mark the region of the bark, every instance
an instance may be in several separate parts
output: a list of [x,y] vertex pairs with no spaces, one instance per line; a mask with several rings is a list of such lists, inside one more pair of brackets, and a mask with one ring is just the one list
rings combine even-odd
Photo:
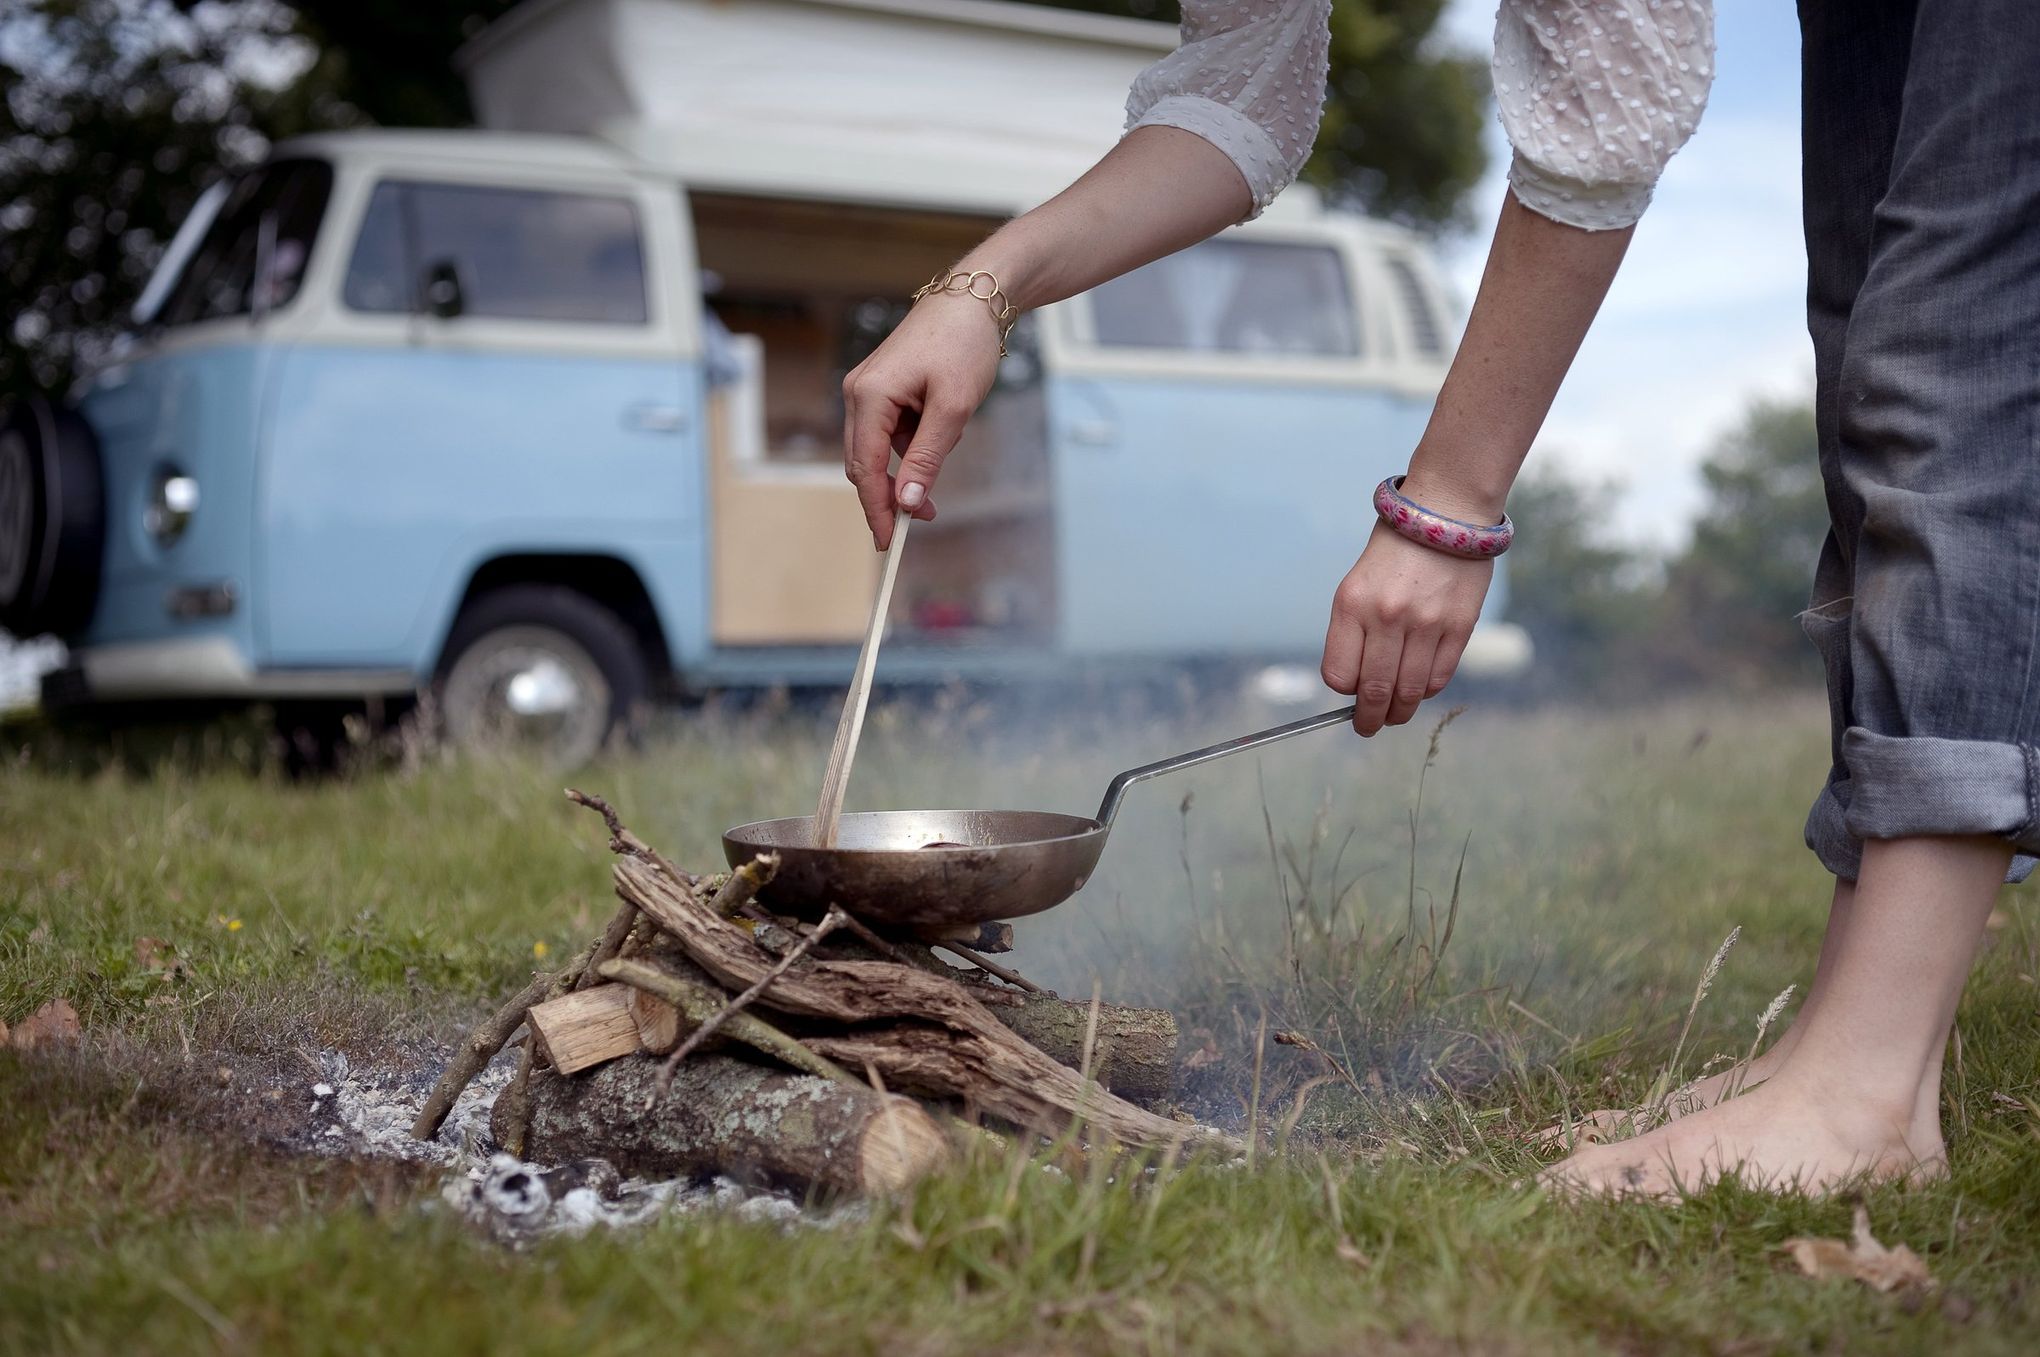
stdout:
[[[1172,1102],[1175,1095],[1175,1057],[1179,1034],[1175,1016],[1167,1010],[1100,1004],[1092,1057],[1092,1075],[1109,1089],[1132,1102],[1151,1108]],[[995,1010],[997,1019],[1033,1046],[1068,1067],[1081,1068],[1091,1005],[1046,994],[1027,994],[1023,1006]]]
[[[778,979],[757,1002],[779,1012],[841,1024],[914,1023],[916,1066],[940,1082],[923,1085],[933,1095],[961,1099],[1018,1126],[1060,1129],[1078,1116],[1094,1131],[1133,1146],[1159,1146],[1193,1140],[1233,1148],[1237,1142],[1215,1130],[1161,1118],[1099,1087],[1015,1035],[955,981],[894,962],[819,959]],[[641,862],[625,859],[614,868],[619,892],[667,932],[715,983],[733,992],[754,986],[773,966],[746,931],[711,912],[692,893]],[[904,1057],[885,1057],[884,1043],[858,1033],[846,1038],[874,1069],[890,1077],[892,1066],[906,1068]],[[929,1032],[950,1043],[948,1052],[929,1055]],[[806,1039],[817,1055],[852,1047],[825,1047],[818,1038]],[[859,1069],[859,1060],[839,1061]]]
[[533,1073],[526,1155],[542,1163],[591,1157],[607,1159],[627,1174],[652,1176],[711,1171],[798,1191],[864,1195],[898,1192],[943,1164],[950,1144],[934,1118],[910,1099],[805,1075],[775,1071],[728,1056],[702,1053],[676,1069],[670,1097],[655,1094],[660,1062],[649,1056],[626,1057],[579,1076]]

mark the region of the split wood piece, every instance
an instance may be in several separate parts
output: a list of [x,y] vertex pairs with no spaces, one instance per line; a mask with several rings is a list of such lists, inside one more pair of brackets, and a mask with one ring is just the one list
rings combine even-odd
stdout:
[[410,1131],[416,1140],[432,1140],[469,1082],[483,1069],[523,1023],[530,1008],[544,1000],[555,979],[550,973],[535,976],[531,982],[463,1041],[424,1104]]
[[[817,959],[797,972],[784,975],[760,1001],[779,1012],[849,1024],[913,1021],[945,1028],[950,1057],[938,1067],[947,1077],[941,1095],[961,1098],[1015,1125],[1061,1128],[1080,1116],[1090,1127],[1128,1145],[1159,1147],[1188,1141],[1235,1148],[1238,1142],[1212,1128],[1178,1123],[1149,1112],[1093,1084],[1018,1037],[955,981],[892,962]],[[614,869],[620,894],[647,914],[716,983],[727,989],[746,989],[765,975],[772,963],[743,929],[713,914],[692,895],[638,862],[625,858]],[[874,1051],[871,1067],[890,1078],[882,1051]]]
[[[528,1099],[529,1083],[537,1063],[539,1042],[534,1038],[528,1014],[520,1036],[512,1042],[521,1046],[515,1072],[492,1106],[491,1126],[504,1126],[503,1132],[494,1132],[497,1143],[514,1155],[522,1156],[525,1132],[528,1127]],[[598,945],[585,950],[553,977],[546,991],[545,1002],[557,1000],[587,982]],[[634,920],[636,912],[632,907],[630,912]]]
[[663,1055],[674,1049],[680,1041],[683,1022],[679,1009],[675,1005],[644,990],[629,986],[630,993],[629,1007],[641,1049],[649,1053]]
[[[638,960],[618,960],[605,964],[604,975],[643,990],[671,1004],[676,1011],[676,1032],[692,1032],[727,1007],[727,996],[708,986],[680,977],[662,967]],[[722,1032],[732,1039],[806,1073],[844,1083],[862,1082],[844,1069],[818,1056],[813,1050],[754,1014],[739,1013],[726,1020]]]
[[651,1057],[628,1057],[573,1078],[538,1072],[532,1082],[527,1157],[542,1162],[564,1162],[589,1157],[605,1158],[626,1174],[661,1177],[710,1171],[800,1191],[866,1195],[896,1193],[927,1175],[948,1159],[949,1138],[931,1115],[911,1099],[879,1093],[863,1083],[844,1084],[768,1068],[728,1056],[706,1054],[677,1070],[672,1098],[654,1096],[660,1063]]
[[[1100,1003],[1093,1049],[1092,1074],[1106,1089],[1149,1109],[1173,1102],[1176,1088],[1175,1058],[1180,1034],[1174,1015],[1167,1010]],[[1028,994],[1021,1006],[996,1010],[994,1016],[1022,1038],[1064,1065],[1081,1069],[1092,1005],[1045,994]]]
[[630,1011],[631,987],[612,982],[574,991],[534,1006],[526,1018],[546,1059],[562,1074],[571,1074],[640,1050],[639,1031]]

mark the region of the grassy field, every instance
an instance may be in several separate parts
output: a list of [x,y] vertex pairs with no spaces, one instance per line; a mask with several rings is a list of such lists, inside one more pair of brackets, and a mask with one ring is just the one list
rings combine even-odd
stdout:
[[[421,1061],[530,972],[597,929],[610,908],[603,834],[537,769],[424,762],[311,786],[284,783],[219,733],[147,760],[60,762],[29,732],[0,769],[0,1019],[64,995],[80,1010],[87,1042],[71,1056],[0,1054],[0,1352],[1008,1352],[2033,1352],[2040,1340],[2040,919],[2025,892],[2009,893],[1964,1006],[1945,1108],[1954,1172],[1944,1184],[1860,1193],[1879,1237],[1923,1254],[1940,1289],[1892,1296],[1798,1276],[1778,1247],[1795,1234],[1846,1235],[1853,1201],[1764,1196],[1728,1183],[1675,1207],[1554,1201],[1525,1185],[1543,1160],[1525,1135],[1577,1109],[1639,1100],[1667,1065],[1699,971],[1732,926],[1744,932],[1696,1020],[1682,1071],[1748,1046],[1765,1003],[1812,968],[1826,886],[1798,831],[1824,761],[1825,721],[1812,697],[1792,695],[1611,714],[1470,712],[1444,731],[1308,739],[1136,790],[1097,878],[1072,904],[1021,926],[1015,965],[1068,994],[1170,1004],[1201,1056],[1185,1094],[1199,1114],[1282,1140],[1249,1166],[1191,1162],[1155,1174],[1053,1173],[1023,1158],[968,1163],[902,1201],[816,1231],[699,1216],[508,1251],[436,1208],[438,1170],[286,1154],[263,1141],[268,1118],[300,1099],[322,1051],[363,1063]],[[1088,811],[1112,771],[1280,717],[1231,704],[1163,717],[1123,702],[1068,720],[1008,696],[948,694],[875,710],[851,799],[854,805],[1012,805]],[[705,869],[727,823],[805,810],[826,746],[828,713],[768,708],[679,716],[648,748],[575,775],[672,857]],[[1259,1042],[1262,1030],[1304,1032],[1354,1071],[1363,1090],[1310,1082],[1325,1070],[1307,1051]],[[169,943],[185,974],[143,964],[141,937]]]

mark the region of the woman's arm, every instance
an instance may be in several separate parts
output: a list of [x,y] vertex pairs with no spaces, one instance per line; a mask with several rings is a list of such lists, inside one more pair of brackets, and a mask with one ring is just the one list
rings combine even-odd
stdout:
[[[1661,6],[1654,0],[1610,0],[1593,8],[1565,0],[1503,0],[1498,16],[1493,70],[1500,115],[1515,152],[1508,191],[1469,324],[1402,488],[1408,498],[1452,518],[1498,522],[1506,495],[1603,298],[1666,163],[1694,131],[1704,109],[1713,71],[1712,0]],[[1454,673],[1492,580],[1493,564],[1436,553],[1377,524],[1361,557],[1336,590],[1321,668],[1327,685],[1356,697],[1355,727],[1364,735],[1409,720],[1422,700],[1439,692]]]
[[[1139,74],[1128,97],[1129,133],[1111,153],[1061,195],[1007,225],[953,267],[992,274],[1009,303],[1022,311],[1060,300],[1194,243],[1261,210],[1294,178],[1312,149],[1325,88],[1331,0],[1182,0],[1181,46]],[[996,324],[985,301],[953,293],[927,299],[845,381],[845,461],[878,548],[889,546],[895,503],[926,519],[935,515],[929,491],[967,421],[992,387],[1000,345]],[[894,450],[903,454],[897,481],[887,470]]]
[[[1065,298],[1196,242],[1241,219],[1254,205],[1247,181],[1229,156],[1198,135],[1169,126],[1138,127],[1068,190],[1000,229],[953,267],[960,271],[983,270],[997,278],[1011,304],[1025,311]],[[890,544],[896,488],[888,467],[892,451],[901,451],[897,502],[923,519],[935,516],[927,491],[995,377],[1001,338],[989,306],[968,296],[949,295],[913,306],[894,333],[844,380],[846,465],[879,550]]]
[[[1499,522],[1507,494],[1622,258],[1634,228],[1594,232],[1558,223],[1527,209],[1512,193],[1506,196],[1483,277],[1465,332],[1402,488],[1409,499],[1449,516],[1472,522]],[[1457,666],[1487,593],[1494,562],[1456,557],[1416,544],[1377,523],[1364,552],[1336,590],[1321,673],[1331,689],[1357,696],[1355,728],[1365,735],[1408,720],[1422,700],[1441,691]]]

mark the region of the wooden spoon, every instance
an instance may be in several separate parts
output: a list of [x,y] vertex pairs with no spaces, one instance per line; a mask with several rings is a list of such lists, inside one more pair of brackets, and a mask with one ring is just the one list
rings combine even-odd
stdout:
[[893,531],[869,625],[834,737],[812,826],[815,846],[827,848],[835,846],[844,796],[869,698],[877,656],[911,516],[910,510],[900,509],[896,511]]

